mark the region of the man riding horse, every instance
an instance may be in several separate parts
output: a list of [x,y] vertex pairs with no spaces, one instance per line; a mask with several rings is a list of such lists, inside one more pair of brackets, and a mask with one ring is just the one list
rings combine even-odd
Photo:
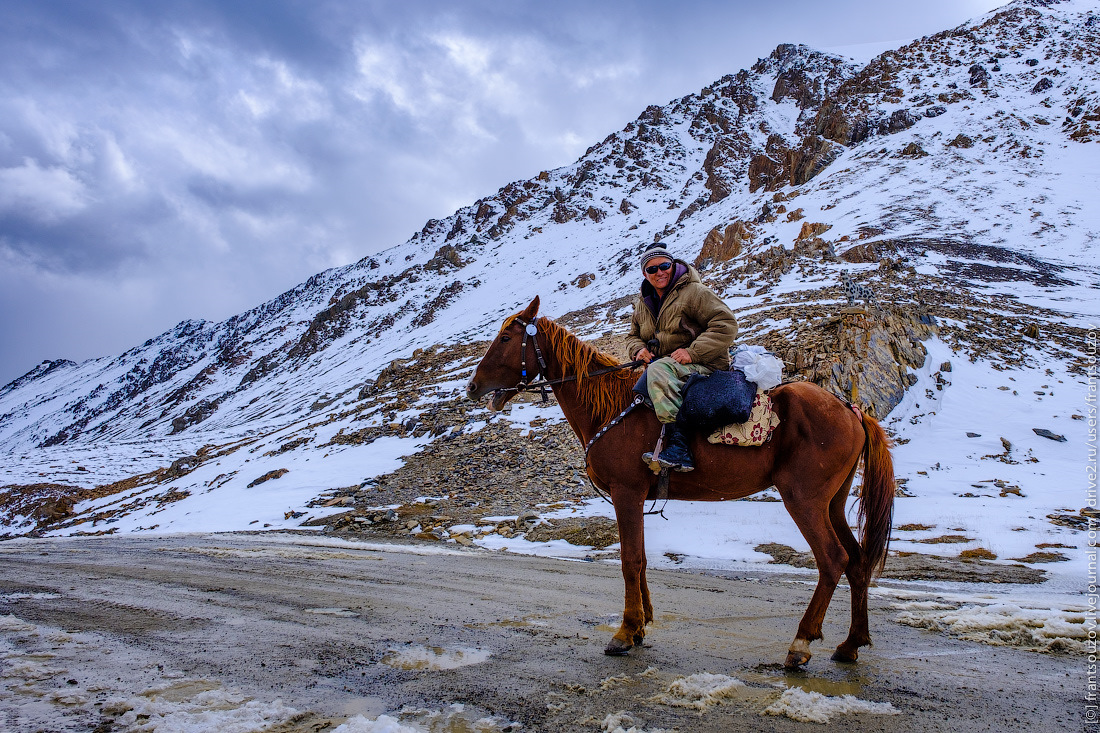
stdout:
[[647,363],[646,384],[656,415],[665,428],[665,446],[656,458],[661,467],[687,472],[694,469],[686,425],[676,420],[682,403],[682,392],[685,381],[693,374],[708,375],[719,369],[728,369],[730,364],[729,350],[738,332],[735,315],[716,294],[702,283],[698,272],[686,262],[671,257],[663,244],[655,243],[642,254],[640,260],[644,278],[639,295],[635,299],[631,330],[627,337],[627,349],[632,358]]

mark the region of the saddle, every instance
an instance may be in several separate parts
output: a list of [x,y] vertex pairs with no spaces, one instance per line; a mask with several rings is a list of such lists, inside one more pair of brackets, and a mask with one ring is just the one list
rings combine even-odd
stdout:
[[[780,421],[771,408],[771,401],[767,391],[758,389],[757,384],[748,380],[740,369],[715,372],[708,376],[692,375],[685,383],[682,404],[678,419],[685,427],[702,432],[710,443],[738,446],[758,446],[770,440],[773,431]],[[632,390],[650,407],[646,377],[644,372]]]
[[[739,370],[715,372],[708,376],[694,374],[687,379],[682,392],[683,402],[677,419],[692,429],[708,432],[727,425],[744,423],[749,419],[758,387],[747,380],[743,372]],[[646,372],[641,375],[632,390],[644,399],[647,405],[653,406],[649,399]]]

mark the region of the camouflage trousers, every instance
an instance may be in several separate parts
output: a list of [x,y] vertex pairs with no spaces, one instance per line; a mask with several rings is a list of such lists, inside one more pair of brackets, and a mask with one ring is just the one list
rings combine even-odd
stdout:
[[659,421],[666,424],[674,422],[682,404],[682,389],[685,381],[693,374],[710,375],[714,370],[698,364],[680,364],[670,357],[663,357],[650,363],[647,369],[647,385],[649,396]]

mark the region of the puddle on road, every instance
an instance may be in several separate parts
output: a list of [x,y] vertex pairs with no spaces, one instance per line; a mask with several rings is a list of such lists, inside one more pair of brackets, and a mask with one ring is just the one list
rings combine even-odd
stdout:
[[487,661],[491,656],[491,651],[464,647],[429,647],[418,645],[408,645],[403,647],[389,650],[380,662],[397,669],[433,671],[453,669]]
[[61,598],[59,594],[44,592],[38,592],[34,593],[12,593],[0,595],[0,602],[10,602],[24,600],[51,600]]
[[832,697],[847,695],[858,697],[863,689],[863,681],[840,681],[824,679],[798,679],[789,677],[784,679],[788,687],[797,687],[806,692],[815,692]]
[[543,628],[549,626],[548,620],[550,617],[538,614],[531,614],[521,618],[501,619],[492,622],[472,623],[464,624],[465,628],[474,629],[485,629],[494,627],[515,628]]
[[308,608],[304,610],[305,613],[319,615],[326,615],[342,617],[356,617],[361,615],[357,612],[349,609],[332,607],[330,608],[324,607],[322,608]]
[[847,695],[859,697],[868,681],[862,674],[855,673],[848,675],[846,679],[830,679],[818,677],[810,677],[806,672],[788,672],[778,669],[774,672],[746,671],[740,675],[744,680],[770,686],[777,689],[798,688],[806,692],[814,692],[833,697]]

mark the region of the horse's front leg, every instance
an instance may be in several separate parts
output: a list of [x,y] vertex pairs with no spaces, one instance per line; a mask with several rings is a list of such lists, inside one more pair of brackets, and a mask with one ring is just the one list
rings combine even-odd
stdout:
[[645,581],[646,559],[644,544],[644,507],[645,491],[636,491],[621,487],[612,486],[611,495],[615,509],[619,535],[622,570],[625,586],[625,601],[622,624],[605,649],[605,655],[623,655],[636,645],[640,645],[645,634],[645,625],[653,616]]

